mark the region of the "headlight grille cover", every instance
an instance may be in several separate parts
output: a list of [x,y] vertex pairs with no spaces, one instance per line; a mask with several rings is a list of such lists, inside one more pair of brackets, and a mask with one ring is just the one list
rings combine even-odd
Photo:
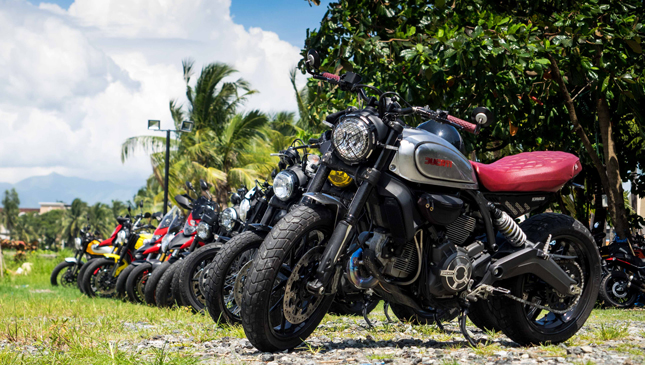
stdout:
[[374,134],[367,122],[360,118],[351,116],[341,120],[336,126],[333,131],[332,142],[340,158],[347,162],[354,163],[359,162],[367,158],[372,151],[374,143]]

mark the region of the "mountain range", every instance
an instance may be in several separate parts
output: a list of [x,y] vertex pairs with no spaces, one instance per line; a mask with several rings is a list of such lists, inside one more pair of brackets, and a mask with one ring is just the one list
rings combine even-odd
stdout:
[[55,173],[48,174],[50,175],[29,177],[14,184],[0,182],[0,194],[4,195],[4,191],[13,188],[15,188],[19,195],[21,208],[38,208],[40,202],[61,202],[69,204],[76,198],[79,198],[87,203],[92,204],[99,202],[106,203],[111,203],[112,200],[119,200],[123,201],[130,200],[143,185],[129,184],[123,184],[107,181],[97,181],[76,177],[71,177],[65,176]]

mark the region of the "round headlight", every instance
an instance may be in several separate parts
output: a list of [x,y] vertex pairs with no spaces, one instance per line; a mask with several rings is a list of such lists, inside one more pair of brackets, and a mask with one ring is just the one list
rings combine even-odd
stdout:
[[118,232],[117,237],[117,243],[123,243],[125,242],[127,233],[126,233],[125,229],[122,229]]
[[75,241],[75,245],[76,249],[80,250],[81,248],[82,250],[82,241],[80,237],[76,237],[74,241]]
[[163,238],[161,244],[161,250],[162,252],[166,252],[168,248],[170,241],[175,237],[175,233],[167,233]]
[[198,224],[197,231],[197,235],[203,240],[205,240],[209,238],[210,234],[210,225],[205,222],[201,222]]
[[295,189],[296,182],[296,178],[292,172],[286,171],[282,171],[274,177],[273,188],[276,197],[284,201],[288,200],[292,195]]
[[237,219],[237,213],[234,208],[229,207],[224,210],[220,215],[219,219],[220,221],[220,225],[222,226],[228,231],[232,230],[234,226]]
[[333,130],[332,135],[332,143],[339,157],[349,163],[355,163],[360,162],[368,158],[372,151],[375,143],[375,136],[368,123],[362,119],[350,116],[340,121]]
[[246,221],[247,217],[247,213],[248,213],[251,207],[251,204],[249,199],[244,199],[240,204],[239,208],[240,212],[240,218],[242,221]]

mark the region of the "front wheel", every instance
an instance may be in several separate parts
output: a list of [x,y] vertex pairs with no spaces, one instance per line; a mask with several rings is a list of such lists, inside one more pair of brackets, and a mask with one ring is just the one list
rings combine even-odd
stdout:
[[239,300],[243,291],[244,282],[248,271],[247,264],[252,261],[266,235],[255,232],[247,231],[237,235],[224,245],[221,251],[215,258],[209,268],[209,275],[204,284],[207,292],[206,304],[210,315],[216,323],[224,322],[230,324],[241,323],[240,312],[241,306]]
[[130,301],[134,303],[145,303],[145,287],[150,276],[152,271],[152,265],[149,263],[142,263],[142,264],[133,269],[129,275],[126,282],[126,290],[127,296]]
[[334,230],[334,220],[332,214],[326,208],[318,206],[297,206],[276,224],[260,247],[245,283],[241,313],[243,328],[248,339],[258,350],[272,352],[291,349],[299,345],[314,331],[325,315],[335,297],[331,295],[318,297],[309,293],[306,287],[308,281],[313,280],[325,245]]
[[170,307],[174,304],[175,300],[173,296],[172,289],[172,283],[176,270],[180,263],[176,262],[175,263],[169,264],[168,268],[163,272],[157,285],[156,284],[155,297],[155,302],[158,307]]
[[[514,297],[524,300],[523,302],[507,297],[489,297],[492,311],[496,318],[498,324],[506,336],[522,346],[548,343],[557,344],[568,340],[584,325],[594,306],[598,293],[601,271],[600,256],[594,241],[588,229],[575,219],[561,214],[546,213],[533,216],[522,223],[522,228],[530,241],[544,245],[550,234],[550,253],[576,257],[572,259],[555,261],[583,290],[578,296],[567,296],[560,293],[534,275],[528,274],[509,279],[505,285]],[[526,304],[527,301],[549,309],[549,310]]]
[[117,277],[112,276],[113,269],[116,264],[113,259],[100,259],[93,261],[87,268],[83,280],[83,287],[85,294],[91,297],[97,296],[106,298],[113,297],[116,292],[116,285]]
[[634,305],[640,294],[639,290],[633,286],[629,286],[629,278],[626,273],[619,271],[612,271],[604,277],[600,285],[600,295],[606,305],[618,308],[628,308]]
[[201,276],[216,256],[220,250],[219,246],[211,244],[201,247],[193,252],[184,260],[185,262],[177,273],[179,285],[179,290],[182,303],[191,306],[194,311],[198,313],[203,311],[206,305],[205,295],[201,290],[200,284]]
[[122,270],[117,279],[116,284],[116,297],[124,300],[128,300],[126,293],[126,286],[127,280],[132,272],[136,267],[133,265],[129,265]]
[[78,265],[74,262],[70,262],[64,261],[57,265],[52,272],[50,279],[51,286],[56,286],[60,283],[61,286],[66,287],[72,287],[76,284],[78,272]]

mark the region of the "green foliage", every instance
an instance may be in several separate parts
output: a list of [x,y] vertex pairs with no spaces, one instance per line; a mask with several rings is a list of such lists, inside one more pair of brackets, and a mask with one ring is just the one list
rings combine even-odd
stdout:
[[[494,2],[482,0],[446,2],[438,0],[433,7],[425,1],[383,2],[342,0],[330,6],[318,29],[308,33],[305,50],[313,47],[321,53],[323,70],[333,73],[353,71],[363,76],[363,82],[396,92],[413,104],[445,109],[458,116],[467,117],[474,106],[487,106],[497,115],[498,124],[485,130],[476,138],[467,136],[467,148],[475,151],[480,160],[490,160],[506,153],[537,150],[560,150],[578,152],[586,164],[578,139],[573,132],[569,117],[552,76],[547,54],[553,55],[563,71],[582,124],[592,140],[597,140],[594,97],[604,96],[609,100],[613,121],[619,128],[619,150],[623,178],[630,171],[636,171],[644,157],[642,104],[645,100],[645,60],[640,46],[644,33],[642,19],[635,14],[644,10],[641,0],[571,1],[531,0]],[[343,108],[355,101],[353,96],[311,79],[309,83],[317,97],[314,110],[322,113]],[[490,153],[508,144],[513,150]],[[633,191],[642,191],[642,180]]]
[[3,208],[1,217],[2,219],[1,224],[8,230],[9,230],[13,236],[13,229],[17,222],[19,214],[19,208],[20,202],[18,194],[14,188],[10,190],[6,190],[4,193],[4,197],[2,201]]

